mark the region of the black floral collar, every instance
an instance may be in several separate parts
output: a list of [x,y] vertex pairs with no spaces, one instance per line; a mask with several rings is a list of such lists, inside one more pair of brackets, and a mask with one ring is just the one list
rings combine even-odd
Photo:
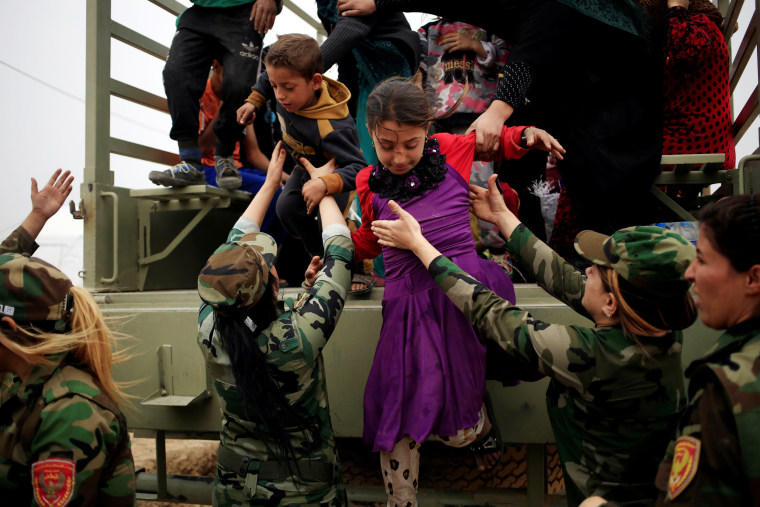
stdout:
[[370,190],[381,197],[395,200],[399,202],[405,202],[423,193],[427,190],[437,187],[439,182],[443,181],[447,171],[446,162],[446,155],[442,154],[438,141],[432,137],[426,141],[422,159],[411,171],[402,175],[394,175],[385,167],[379,163],[374,164],[368,182]]

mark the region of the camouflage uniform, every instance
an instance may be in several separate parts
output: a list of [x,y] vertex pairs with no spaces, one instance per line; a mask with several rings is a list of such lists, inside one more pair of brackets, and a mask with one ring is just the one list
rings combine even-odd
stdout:
[[[547,394],[547,407],[564,469],[568,503],[574,506],[590,495],[600,495],[612,500],[625,502],[652,503],[657,494],[654,483],[657,467],[680,413],[686,405],[681,367],[682,333],[672,332],[659,338],[641,340],[648,357],[619,327],[590,327],[557,325],[534,320],[529,313],[496,296],[441,255],[429,267],[430,273],[447,295],[485,337],[494,341],[503,349],[550,378]],[[531,273],[546,290],[581,314],[587,315],[581,303],[587,279],[520,224],[513,233],[506,247],[521,260],[522,268]]]
[[[221,445],[239,455],[250,457],[255,466],[248,466],[248,473],[241,474],[218,463],[213,496],[214,505],[236,506],[244,505],[313,504],[345,505],[346,501],[333,436],[321,352],[334,329],[343,308],[345,298],[350,287],[351,275],[348,264],[353,257],[353,245],[347,227],[334,225],[326,228],[324,266],[313,288],[296,302],[286,301],[287,310],[258,336],[260,349],[267,353],[267,361],[285,396],[309,418],[303,423],[317,428],[315,442],[306,441],[302,431],[293,430],[291,441],[302,473],[291,476],[285,473],[275,479],[263,477],[251,469],[282,459],[278,452],[260,436],[267,434],[267,429],[245,419],[243,402],[236,386],[228,355],[216,330],[213,307],[204,303],[200,308],[198,343],[204,355],[222,415]],[[332,480],[328,482],[309,479],[303,471],[309,461],[331,464]],[[243,218],[232,228],[227,242],[240,240],[246,233],[259,230],[254,223]]]
[[[25,379],[8,372],[1,375],[0,396],[0,488],[3,505],[98,505],[119,506],[135,504],[135,475],[126,423],[116,403],[104,394],[91,375],[78,367],[72,357],[51,356],[46,358],[51,364],[36,365]],[[33,238],[20,226],[0,245],[0,283],[10,283],[2,266],[13,253],[31,254],[37,247]]]
[[719,339],[716,345],[704,358],[694,361],[685,372],[689,379],[689,405],[679,423],[675,439],[670,444],[657,477],[657,486],[660,491],[658,505],[760,505],[760,392],[760,380],[758,376],[760,359],[760,319],[756,318],[741,323],[725,332]]

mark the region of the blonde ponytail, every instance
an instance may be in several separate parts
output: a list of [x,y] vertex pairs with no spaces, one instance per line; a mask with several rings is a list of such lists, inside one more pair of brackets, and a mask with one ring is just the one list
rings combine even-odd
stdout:
[[115,382],[112,376],[112,366],[128,358],[124,350],[116,350],[116,344],[123,337],[109,328],[100,309],[86,289],[79,287],[71,287],[70,291],[74,302],[70,318],[71,330],[63,333],[43,331],[34,327],[20,327],[12,336],[0,331],[0,344],[26,361],[31,364],[51,364],[48,356],[71,353],[79,365],[97,379],[105,394],[115,401],[127,397],[122,390],[125,384]]

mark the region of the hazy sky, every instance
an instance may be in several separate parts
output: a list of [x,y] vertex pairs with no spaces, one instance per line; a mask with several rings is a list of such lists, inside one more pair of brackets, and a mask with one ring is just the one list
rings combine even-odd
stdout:
[[[85,0],[0,0],[0,80],[3,84],[2,109],[6,119],[2,127],[5,166],[0,191],[4,219],[0,223],[0,236],[4,237],[20,223],[29,211],[30,178],[35,177],[42,185],[56,167],[71,170],[77,180],[71,199],[78,203],[84,164],[85,30]],[[176,144],[167,137],[171,122],[166,115],[112,97],[111,135],[176,153]],[[73,220],[66,206],[52,219],[40,237],[40,256],[61,267],[75,282],[81,284],[75,273],[81,268],[82,222]],[[112,77],[164,97],[161,77],[163,62],[112,40]],[[174,17],[145,0],[112,0],[113,19],[152,38],[168,47],[174,32]],[[111,155],[116,185],[137,188],[153,187],[147,178],[148,171],[162,167]],[[313,35],[314,30],[287,11],[278,17],[273,30],[264,41],[272,43],[277,33],[303,32]],[[753,126],[737,148],[739,158],[753,151],[758,145],[757,126]],[[733,46],[738,46],[745,30],[752,2],[745,6],[739,30],[733,37]],[[736,108],[740,109],[753,87],[753,83],[742,85],[736,95]],[[314,0],[296,0],[297,4],[316,18]],[[433,17],[414,14],[408,16],[413,29]],[[748,67],[750,76],[757,67],[754,57]]]

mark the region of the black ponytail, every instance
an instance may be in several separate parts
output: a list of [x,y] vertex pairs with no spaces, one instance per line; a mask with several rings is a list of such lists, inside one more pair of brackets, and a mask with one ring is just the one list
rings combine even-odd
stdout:
[[[262,330],[266,329],[277,317],[277,312],[270,282],[260,301],[254,308],[245,314],[216,314],[216,328],[229,357],[237,389],[243,401],[243,408],[245,417],[256,424],[258,437],[269,447],[269,442],[273,443],[278,455],[283,457],[292,474],[291,463],[296,461],[296,455],[290,439],[293,431],[301,431],[306,441],[312,443],[319,437],[317,425],[308,426],[304,424],[305,415],[290,403],[281,390],[276,378],[280,373],[266,362],[266,354],[259,348],[258,339]],[[245,323],[248,316],[255,326],[254,331]]]

